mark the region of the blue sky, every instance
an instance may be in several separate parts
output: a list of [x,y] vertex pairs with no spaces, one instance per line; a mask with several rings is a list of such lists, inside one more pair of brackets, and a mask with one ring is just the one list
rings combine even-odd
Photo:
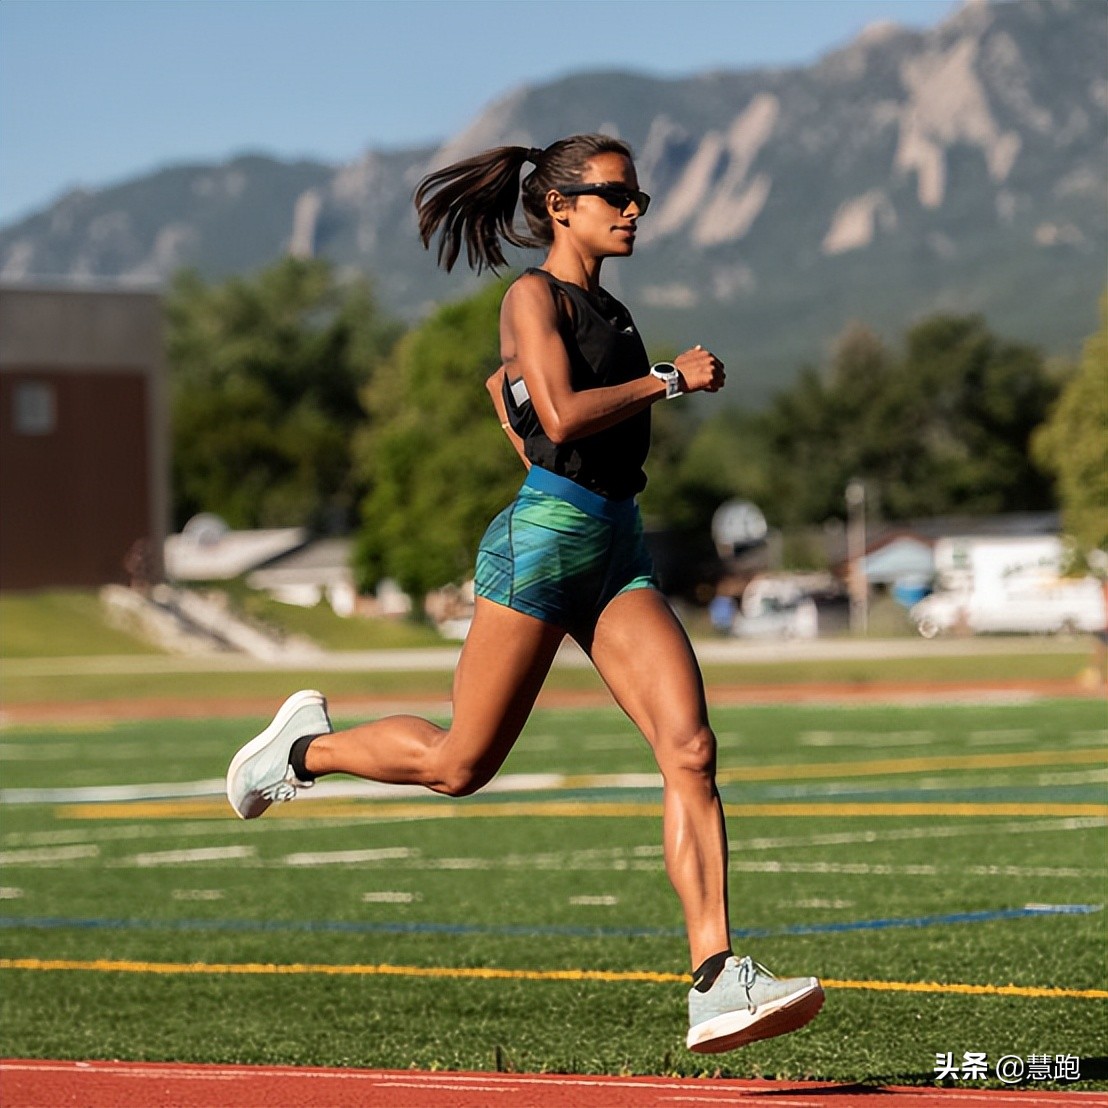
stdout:
[[710,70],[805,64],[849,40],[872,21],[891,20],[918,28],[933,26],[960,6],[959,0],[1,0],[0,5],[0,224],[45,205],[76,184],[97,188],[170,163],[218,161],[245,150],[339,162],[352,159],[367,147],[414,145],[447,137],[468,123],[481,108],[511,88],[589,69],[618,68],[671,76]]

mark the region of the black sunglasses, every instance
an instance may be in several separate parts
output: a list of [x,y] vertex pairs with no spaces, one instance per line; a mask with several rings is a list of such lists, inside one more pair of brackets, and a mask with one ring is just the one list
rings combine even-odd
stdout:
[[597,195],[622,214],[633,202],[637,207],[640,216],[645,214],[650,204],[650,196],[643,191],[616,184],[594,183],[560,186],[555,186],[555,190],[564,196]]

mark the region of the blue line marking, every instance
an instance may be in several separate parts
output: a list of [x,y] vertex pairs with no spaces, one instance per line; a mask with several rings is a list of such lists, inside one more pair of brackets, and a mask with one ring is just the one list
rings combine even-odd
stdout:
[[[636,927],[618,928],[559,925],[493,925],[420,922],[226,920],[183,919],[179,920],[42,917],[0,917],[0,928],[22,928],[48,930],[116,930],[259,932],[312,932],[374,934],[488,935],[532,938],[549,937],[600,938],[679,938],[685,935],[684,929]],[[792,925],[774,928],[732,929],[733,937],[743,939],[909,928],[1063,915],[1085,915],[1103,911],[1103,904],[1070,904],[1066,905],[1040,905],[924,916]]]

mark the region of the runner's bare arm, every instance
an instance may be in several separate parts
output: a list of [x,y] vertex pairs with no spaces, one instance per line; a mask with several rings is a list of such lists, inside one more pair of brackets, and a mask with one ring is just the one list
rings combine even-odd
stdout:
[[665,395],[665,384],[651,375],[616,386],[576,392],[571,385],[569,360],[558,328],[557,313],[549,284],[539,276],[525,275],[514,283],[504,298],[501,310],[501,344],[504,361],[512,363],[512,376],[523,378],[542,427],[552,442],[560,443],[583,437],[614,425],[644,409]]
[[[549,284],[542,277],[528,274],[516,281],[507,292],[501,307],[501,343],[503,363],[511,366],[511,377],[522,377],[544,430],[554,444],[571,441],[613,426],[648,407],[666,394],[664,382],[650,375],[614,386],[578,391],[572,387],[568,357],[558,327],[557,312]],[[724,365],[709,351],[698,346],[674,359],[683,381],[683,391],[716,391],[724,385]]]
[[511,427],[503,398],[503,383],[505,375],[505,366],[501,365],[487,380],[486,387],[491,399],[502,429],[519,456],[525,467],[529,469],[531,464],[524,453],[523,442]]

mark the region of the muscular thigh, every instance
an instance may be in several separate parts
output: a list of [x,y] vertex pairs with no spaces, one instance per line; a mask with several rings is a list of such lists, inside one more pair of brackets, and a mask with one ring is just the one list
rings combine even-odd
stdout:
[[616,700],[657,751],[660,743],[680,742],[704,732],[708,725],[703,683],[698,664],[687,635],[663,595],[654,589],[644,588],[625,592],[614,598],[601,615],[590,640],[582,643]]
[[443,754],[450,761],[494,771],[502,762],[522,730],[565,633],[559,628],[481,597],[477,597],[473,622],[455,672],[452,721]]

